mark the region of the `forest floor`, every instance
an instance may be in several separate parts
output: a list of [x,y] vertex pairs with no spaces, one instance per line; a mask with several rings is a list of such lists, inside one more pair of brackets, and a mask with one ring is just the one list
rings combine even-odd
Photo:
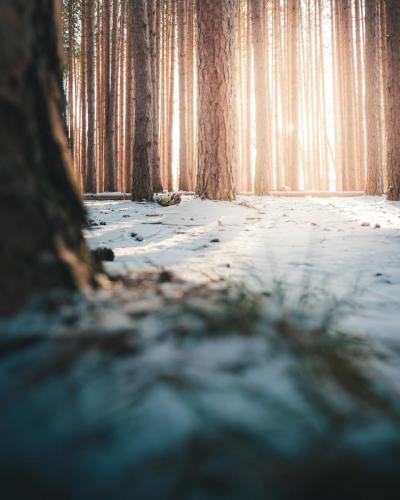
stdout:
[[266,500],[339,499],[397,500],[399,496],[400,432],[400,204],[386,202],[381,198],[242,198],[231,204],[184,197],[181,205],[164,208],[153,203],[133,203],[129,201],[87,201],[91,223],[84,233],[91,247],[112,247],[116,260],[104,264],[116,280],[104,280],[104,287],[84,294],[53,291],[35,299],[15,317],[0,322],[0,479],[3,499],[139,500]]
[[85,233],[91,247],[107,246],[113,249],[116,257],[114,262],[106,264],[107,271],[112,274],[165,269],[170,270],[186,280],[203,282],[221,280],[243,283],[252,290],[275,295],[278,288],[289,303],[306,293],[328,303],[337,302],[351,306],[351,313],[344,315],[341,328],[354,334],[390,337],[399,336],[400,313],[400,203],[390,202],[381,197],[327,198],[297,198],[241,197],[234,203],[206,201],[188,196],[183,198],[181,205],[164,208],[153,203],[133,203],[129,201],[91,201],[86,203],[93,225]]

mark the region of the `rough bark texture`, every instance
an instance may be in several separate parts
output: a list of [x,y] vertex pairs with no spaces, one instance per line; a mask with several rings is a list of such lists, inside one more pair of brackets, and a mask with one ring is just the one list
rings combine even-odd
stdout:
[[80,72],[81,76],[80,89],[80,111],[79,115],[80,119],[80,176],[79,176],[82,192],[86,192],[87,164],[87,6],[88,0],[83,0],[81,3],[81,43],[80,66],[81,70]]
[[262,0],[251,0],[252,33],[254,52],[254,75],[255,97],[256,123],[256,154],[255,177],[254,187],[256,195],[265,195],[269,193],[271,182],[271,171],[272,147],[270,118],[269,85],[267,72],[268,62],[268,54],[266,44],[266,35],[263,27]]
[[115,143],[115,108],[117,84],[117,78],[116,61],[117,57],[116,50],[116,39],[118,22],[118,5],[116,0],[109,3],[112,7],[112,17],[111,40],[108,37],[109,45],[109,90],[107,102],[107,106],[108,110],[105,116],[105,136],[106,146],[105,167],[106,171],[105,180],[105,191],[115,192],[117,184],[117,177]]
[[366,63],[365,67],[366,75],[366,91],[365,108],[366,112],[367,154],[367,177],[366,192],[370,195],[381,195],[383,192],[383,174],[380,159],[380,136],[381,132],[380,93],[379,81],[380,77],[379,50],[379,3],[375,0],[366,0],[365,5],[366,13],[365,17],[366,23],[366,36],[365,51]]
[[134,54],[135,88],[136,107],[135,110],[135,133],[134,156],[134,168],[132,188],[132,201],[152,200],[153,192],[152,176],[153,158],[153,97],[151,63],[151,56],[149,38],[149,31],[147,5],[146,0],[132,0],[134,29],[133,30]]
[[342,128],[343,132],[343,141],[344,147],[342,161],[343,159],[342,169],[343,168],[342,176],[343,190],[356,190],[356,176],[358,159],[356,155],[356,135],[355,110],[355,88],[354,47],[353,27],[352,18],[352,5],[351,0],[344,0],[339,3],[342,25],[341,23],[342,30],[339,34],[342,38],[342,59],[338,61],[342,68],[343,74],[342,105],[341,114],[343,122]]
[[94,6],[92,1],[88,1],[86,7],[87,11],[87,98],[88,116],[87,139],[87,167],[86,188],[86,192],[96,192],[95,146],[94,142],[95,124],[95,97],[94,52]]
[[400,4],[398,0],[386,0],[386,7],[387,37],[387,73],[388,77],[387,88],[387,166],[388,200],[400,200],[400,128],[399,124],[400,110],[400,38]]
[[197,0],[199,69],[198,74],[199,93],[198,116],[198,172],[196,194],[210,199],[231,200],[235,198],[235,191],[233,177],[235,152],[233,103],[234,59],[234,24],[236,9],[236,0]]
[[159,127],[158,104],[158,95],[157,58],[157,23],[156,0],[147,0],[149,31],[149,38],[151,58],[151,71],[153,100],[153,157],[152,168],[153,190],[157,192],[162,191],[162,187],[160,175],[159,139]]
[[187,77],[186,73],[187,69],[187,57],[185,40],[186,38],[187,11],[186,0],[178,0],[178,31],[179,35],[178,39],[179,67],[179,146],[179,189],[185,191],[189,191],[188,147],[187,126]]
[[173,189],[173,148],[174,142],[173,138],[174,120],[174,100],[175,78],[176,29],[176,0],[171,0],[170,11],[171,18],[170,19],[170,39],[169,62],[169,71],[168,104],[167,135],[167,189],[172,192]]
[[128,3],[127,12],[127,26],[126,69],[126,81],[125,106],[126,112],[125,139],[124,143],[125,147],[124,170],[124,192],[128,192],[131,188],[132,170],[133,144],[133,91],[134,93],[133,84],[133,20],[132,5]]
[[299,5],[298,0],[288,0],[287,7],[288,24],[287,29],[288,46],[287,53],[287,87],[288,91],[287,100],[287,135],[286,152],[287,156],[285,165],[286,169],[286,185],[290,186],[293,191],[299,189],[299,93],[299,87],[298,83],[299,77],[299,63],[298,59],[299,41],[298,31],[299,15]]
[[62,78],[56,22],[59,17],[55,6],[57,2],[46,0],[29,1],[0,0],[0,122],[8,125],[2,128],[0,136],[0,225],[3,236],[0,246],[0,287],[1,291],[0,314],[12,313],[34,293],[56,286],[71,288],[82,286],[93,279],[89,264],[89,254],[79,229],[85,219],[83,206],[71,181],[68,167],[69,159],[62,115]]

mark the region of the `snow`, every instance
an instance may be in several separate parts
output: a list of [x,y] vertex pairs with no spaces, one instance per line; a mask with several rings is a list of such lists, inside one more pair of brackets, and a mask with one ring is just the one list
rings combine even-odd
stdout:
[[[374,485],[386,484],[398,468],[400,393],[398,326],[400,313],[399,243],[400,205],[377,198],[249,198],[232,203],[205,201],[185,196],[181,205],[164,208],[152,203],[133,203],[129,201],[88,201],[89,217],[97,224],[84,231],[91,247],[108,246],[115,250],[115,262],[105,264],[110,273],[145,271],[164,267],[191,281],[229,280],[272,295],[257,301],[257,315],[240,307],[246,300],[239,289],[216,285],[192,288],[181,301],[187,283],[165,282],[156,285],[97,290],[86,296],[53,291],[49,296],[40,297],[13,319],[0,321],[1,339],[0,392],[3,396],[0,421],[0,468],[4,473],[3,490],[15,480],[26,492],[39,484],[50,497],[93,498],[138,498],[210,498],[251,499],[278,498],[309,498],[329,473],[331,497],[348,498],[340,489],[351,477],[358,481],[352,492],[371,488],[364,475],[368,472]],[[366,340],[335,335],[327,328],[321,328],[321,318],[335,301],[346,303],[341,327],[348,333],[372,336]],[[304,305],[322,306],[309,315],[297,305],[302,293]],[[243,323],[250,323],[251,334],[243,335]]]
[[320,300],[345,302],[352,306],[343,323],[343,327],[361,335],[367,334],[393,337],[399,335],[400,312],[400,203],[390,202],[381,197],[327,198],[301,197],[252,197],[240,198],[234,203],[203,200],[185,195],[180,206],[162,207],[153,203],[133,203],[129,201],[86,201],[89,219],[107,224],[92,227],[84,232],[90,247],[107,246],[113,248],[116,258],[114,262],[106,264],[107,271],[114,274],[166,268],[191,281],[201,281],[225,279],[242,282],[251,289],[272,293],[276,293],[278,283],[288,301],[293,300],[305,291]]

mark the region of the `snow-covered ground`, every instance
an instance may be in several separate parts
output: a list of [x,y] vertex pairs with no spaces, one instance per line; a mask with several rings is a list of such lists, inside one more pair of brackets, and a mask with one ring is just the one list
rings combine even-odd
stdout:
[[325,298],[350,302],[353,306],[342,327],[360,335],[368,334],[395,337],[400,335],[400,203],[388,202],[380,197],[330,198],[292,198],[252,197],[240,198],[234,203],[206,201],[187,196],[183,198],[181,205],[164,208],[153,203],[133,203],[129,201],[94,201],[86,202],[90,218],[98,224],[85,231],[90,247],[108,246],[115,250],[115,262],[106,264],[108,272],[114,273],[149,270],[163,268],[168,269],[189,280],[227,279],[244,282],[248,287],[273,293],[279,281],[289,298],[305,289],[310,293]]

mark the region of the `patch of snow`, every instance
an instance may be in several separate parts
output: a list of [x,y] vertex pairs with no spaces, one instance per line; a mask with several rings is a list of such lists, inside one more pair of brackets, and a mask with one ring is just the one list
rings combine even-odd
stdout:
[[[129,201],[86,201],[90,219],[106,222],[106,226],[96,226],[85,232],[90,247],[109,246],[115,251],[115,262],[105,264],[110,274],[159,269],[168,269],[191,281],[203,281],[223,279],[242,282],[251,289],[270,292],[278,281],[283,288],[288,300],[305,288],[315,295],[325,295],[339,301],[349,301],[354,310],[343,326],[360,335],[399,336],[400,317],[400,203],[386,201],[383,197],[301,198],[245,197],[232,203],[205,200],[183,195],[181,205],[162,208],[155,203],[133,203]],[[132,238],[131,233],[140,234],[144,240]]]

